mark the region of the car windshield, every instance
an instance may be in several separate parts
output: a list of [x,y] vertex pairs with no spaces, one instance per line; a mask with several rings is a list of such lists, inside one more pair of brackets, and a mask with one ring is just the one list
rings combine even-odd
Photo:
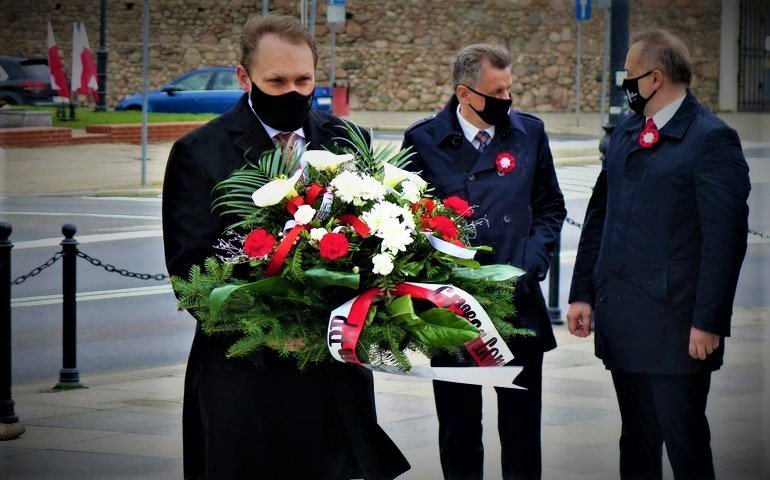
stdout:
[[26,78],[31,79],[49,81],[49,70],[47,65],[43,63],[37,63],[25,62],[20,64],[24,72]]

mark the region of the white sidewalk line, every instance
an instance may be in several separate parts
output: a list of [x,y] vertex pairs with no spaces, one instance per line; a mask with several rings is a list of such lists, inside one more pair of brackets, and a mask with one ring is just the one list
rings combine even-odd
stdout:
[[[85,292],[77,293],[76,296],[77,301],[88,301],[151,295],[165,294],[172,293],[171,285],[167,284],[154,286]],[[16,298],[11,300],[11,307],[25,307],[58,304],[62,302],[62,294],[54,294],[52,295],[35,296]]]

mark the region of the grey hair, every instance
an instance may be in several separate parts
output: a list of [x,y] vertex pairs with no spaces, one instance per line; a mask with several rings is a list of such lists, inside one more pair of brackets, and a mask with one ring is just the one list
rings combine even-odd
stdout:
[[675,83],[689,86],[692,78],[692,63],[688,49],[678,37],[663,29],[652,29],[637,33],[630,38],[631,45],[641,42],[640,62],[649,69],[658,68],[664,72]]
[[487,59],[492,67],[499,69],[507,68],[511,65],[512,61],[510,53],[503,47],[480,43],[470,45],[463,48],[457,55],[453,63],[452,73],[453,87],[456,88],[460,84],[468,85],[474,88],[478,85],[481,77],[482,60]]

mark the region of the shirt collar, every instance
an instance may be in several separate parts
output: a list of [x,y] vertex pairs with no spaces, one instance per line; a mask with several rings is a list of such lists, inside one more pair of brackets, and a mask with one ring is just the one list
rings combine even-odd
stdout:
[[[456,114],[461,128],[465,137],[469,142],[473,144],[476,136],[481,129],[477,128],[465,119],[460,112],[460,106],[459,103],[456,110]],[[490,139],[494,137],[495,131],[495,126],[493,125],[484,130],[490,135]]]
[[676,113],[682,104],[686,96],[686,94],[661,109],[652,116],[652,118],[657,128],[660,129],[667,124]]

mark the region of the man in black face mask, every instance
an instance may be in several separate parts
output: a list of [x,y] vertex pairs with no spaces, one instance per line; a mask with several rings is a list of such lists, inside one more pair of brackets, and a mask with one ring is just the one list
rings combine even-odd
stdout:
[[675,36],[663,30],[650,30],[632,36],[626,62],[627,79],[622,83],[633,113],[620,121],[612,133],[602,169],[588,206],[577,254],[567,316],[569,330],[577,336],[588,337],[595,323],[595,351],[612,375],[622,419],[620,439],[620,476],[624,479],[662,479],[662,449],[664,444],[676,479],[714,479],[706,406],[712,371],[719,369],[723,361],[725,337],[729,335],[732,306],[741,265],[746,251],[749,183],[748,169],[737,133],[698,102],[689,89],[693,71],[687,47]]
[[[511,264],[526,269],[527,275],[519,281],[513,300],[518,314],[508,319],[514,326],[528,328],[535,332],[535,337],[518,337],[508,343],[516,357],[513,364],[525,367],[515,383],[527,389],[498,388],[498,425],[501,447],[503,479],[537,479],[541,477],[540,431],[543,353],[557,346],[539,283],[548,271],[550,257],[566,214],[563,197],[559,188],[543,122],[531,115],[513,110],[510,90],[512,83],[511,56],[503,47],[475,43],[460,51],[453,65],[454,95],[441,112],[410,127],[405,134],[404,147],[412,147],[416,153],[410,166],[434,187],[439,198],[457,195],[474,207],[472,221],[478,220],[474,244],[492,246],[494,252],[476,258],[485,263]],[[481,386],[434,381],[434,391],[439,423],[439,444],[442,469],[446,479],[482,479],[483,469]],[[433,366],[469,366],[473,363],[467,358],[446,354],[433,359]]]
[[[371,371],[341,363],[312,366],[300,373],[293,360],[280,359],[277,353],[267,349],[257,352],[251,359],[226,358],[225,353],[235,338],[207,336],[198,328],[192,345],[185,383],[183,423],[184,475],[186,479],[344,480],[361,477],[392,480],[410,467],[402,455],[376,423]],[[317,55],[314,39],[294,17],[269,15],[250,19],[244,26],[241,38],[241,64],[237,68],[237,77],[247,93],[233,109],[176,142],[169,157],[163,189],[163,226],[166,261],[169,273],[186,278],[192,265],[201,265],[207,257],[214,256],[214,247],[229,221],[211,210],[211,189],[248,160],[257,161],[263,152],[278,147],[295,152],[333,146],[334,138],[344,134],[339,118],[310,109]]]

